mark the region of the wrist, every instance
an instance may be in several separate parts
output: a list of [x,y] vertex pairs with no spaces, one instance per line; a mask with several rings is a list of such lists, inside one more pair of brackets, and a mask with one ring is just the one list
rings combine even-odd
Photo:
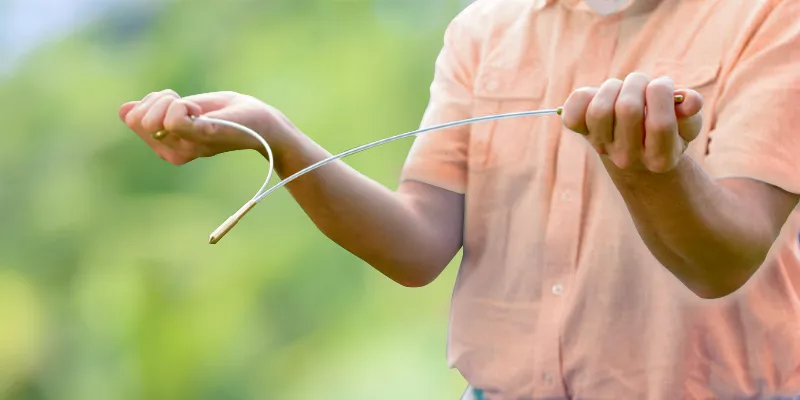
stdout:
[[620,189],[624,187],[633,187],[645,184],[650,185],[666,184],[672,182],[678,177],[688,168],[692,169],[693,163],[689,156],[683,155],[675,167],[668,171],[656,173],[648,170],[645,166],[622,169],[618,168],[610,159],[604,157],[603,162],[611,178]]
[[[279,111],[272,107],[265,105],[259,112],[257,118],[257,122],[254,127],[255,132],[267,142],[271,149],[274,157],[277,158],[297,147],[300,139],[304,135],[294,124]],[[268,159],[270,158],[263,145],[260,141],[253,140],[251,149],[258,151],[261,155]]]

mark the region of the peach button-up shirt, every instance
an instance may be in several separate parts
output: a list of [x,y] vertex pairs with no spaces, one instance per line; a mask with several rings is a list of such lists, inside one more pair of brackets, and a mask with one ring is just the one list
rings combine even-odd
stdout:
[[[472,386],[483,390],[487,399],[773,399],[800,396],[800,265],[798,247],[800,207],[793,214],[760,270],[742,289],[723,299],[703,300],[694,295],[656,260],[640,238],[622,199],[595,152],[583,137],[565,129],[557,116],[501,120],[417,136],[405,165],[402,179],[420,181],[466,195],[463,258],[453,295],[447,357]],[[482,115],[557,107],[578,87],[598,86],[611,77],[623,78],[633,71],[674,78],[677,87],[696,89],[705,97],[705,129],[687,152],[713,178],[750,178],[800,194],[800,0],[662,0],[652,11],[632,17],[625,12],[600,17],[575,0],[477,0],[448,26],[422,126]]]

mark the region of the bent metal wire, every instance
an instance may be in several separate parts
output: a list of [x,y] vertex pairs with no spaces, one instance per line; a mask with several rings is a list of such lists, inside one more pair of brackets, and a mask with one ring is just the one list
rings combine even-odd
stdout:
[[[274,173],[273,154],[270,146],[263,137],[248,127],[229,121],[201,116],[191,118],[196,121],[203,121],[228,127],[239,130],[257,139],[265,149],[270,161],[268,173],[265,181],[256,194],[235,213],[228,218],[225,222],[212,232],[209,238],[209,244],[216,244],[257,204],[273,192],[302,176],[328,164],[354,154],[405,138],[443,129],[483,122],[515,118],[550,115],[562,115],[563,107],[548,109],[507,113],[472,118],[440,124],[396,135],[359,146],[332,156],[315,163],[295,173],[271,187],[268,187]],[[679,105],[684,99],[683,95],[675,95],[675,103]],[[154,138],[160,139],[166,136],[167,132],[162,132],[155,133]]]

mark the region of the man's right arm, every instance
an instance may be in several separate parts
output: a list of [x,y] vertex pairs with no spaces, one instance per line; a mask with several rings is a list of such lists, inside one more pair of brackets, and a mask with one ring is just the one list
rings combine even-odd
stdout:
[[[393,280],[405,286],[423,286],[434,280],[454,257],[463,244],[464,196],[466,185],[469,128],[460,127],[433,132],[417,137],[405,165],[399,189],[395,192],[362,175],[342,162],[337,162],[302,177],[287,185],[288,190],[315,224],[325,235]],[[469,32],[462,21],[463,13],[451,23],[445,34],[444,46],[437,59],[430,100],[421,124],[425,127],[470,117],[472,100],[472,71],[475,58]],[[283,157],[277,157],[276,170],[283,178],[331,154],[299,132],[291,138]]]
[[[406,286],[423,286],[435,279],[453,258],[462,245],[464,220],[469,128],[461,127],[432,132],[417,137],[406,162],[398,191],[394,192],[357,172],[342,162],[337,162],[306,175],[289,184],[287,188],[316,225],[325,235],[390,278]],[[430,100],[421,124],[425,127],[470,117],[472,100],[472,77],[476,58],[474,41],[470,39],[471,30],[461,14],[449,26],[445,34],[444,46],[436,61]],[[298,131],[292,138],[275,165],[278,174],[285,177],[331,154]]]
[[[361,174],[343,162],[336,162],[301,177],[287,185],[287,189],[318,228],[329,238],[391,279],[405,286],[414,287],[424,286],[434,280],[455,256],[462,244],[463,207],[463,195],[420,182],[406,182],[395,192]],[[303,134],[297,134],[291,150],[276,158],[276,172],[284,178],[315,162],[330,156],[328,152]]]
[[[392,191],[359,173],[340,160],[296,179],[286,187],[310,218],[325,235],[393,280],[406,286],[423,286],[435,279],[452,259],[462,245],[466,180],[468,129],[452,128],[417,137],[403,170],[403,178],[398,191]],[[331,155],[299,130],[279,111],[252,97],[230,92],[209,93],[180,98],[177,93],[168,90],[150,94],[140,101],[126,103],[120,108],[119,117],[160,157],[173,164],[180,165],[202,157],[210,157],[223,152],[259,148],[259,142],[235,129],[192,120],[189,116],[204,116],[235,122],[253,128],[271,144],[275,157],[273,165],[278,175],[284,178]],[[471,101],[471,44],[456,18],[447,30],[444,47],[437,61],[430,101],[421,125],[428,126],[469,117]]]

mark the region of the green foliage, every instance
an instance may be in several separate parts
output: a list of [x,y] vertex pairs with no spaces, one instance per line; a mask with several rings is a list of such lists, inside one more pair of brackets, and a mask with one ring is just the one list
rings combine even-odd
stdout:
[[[284,191],[263,202],[217,246],[206,245],[207,234],[252,195],[267,171],[256,153],[232,153],[174,168],[157,158],[116,118],[119,104],[168,87],[184,94],[230,89],[254,95],[283,110],[299,127],[333,152],[416,127],[426,104],[428,88],[445,26],[458,10],[457,3],[427,6],[436,11],[425,14],[375,8],[383,2],[351,1],[213,1],[176,2],[152,14],[126,10],[34,54],[12,78],[0,85],[0,117],[5,129],[0,160],[0,399],[363,399],[455,399],[463,389],[463,379],[445,363],[446,322],[455,269],[451,267],[437,282],[423,289],[405,289],[393,283],[319,233]],[[393,188],[411,142],[403,142],[350,158],[350,165]],[[422,10],[428,2],[407,2],[409,9]]]

